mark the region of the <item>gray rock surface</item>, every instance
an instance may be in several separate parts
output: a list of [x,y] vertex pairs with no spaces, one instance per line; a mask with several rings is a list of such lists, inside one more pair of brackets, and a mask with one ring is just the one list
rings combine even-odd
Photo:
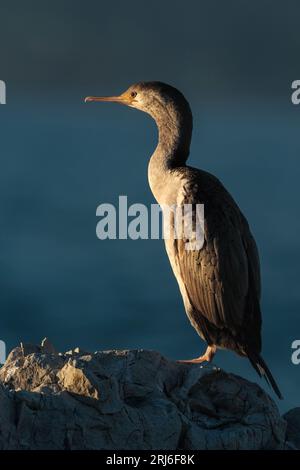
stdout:
[[274,402],[259,386],[242,378],[215,368],[181,364],[169,361],[156,352],[143,350],[117,351],[119,350],[90,353],[77,348],[66,353],[58,353],[46,338],[40,346],[23,344],[12,351],[0,371],[0,449],[230,449],[267,449],[284,448],[285,442],[286,421],[282,419]]
[[293,449],[300,449],[300,407],[296,407],[287,412],[283,417],[287,422],[286,443],[286,448]]

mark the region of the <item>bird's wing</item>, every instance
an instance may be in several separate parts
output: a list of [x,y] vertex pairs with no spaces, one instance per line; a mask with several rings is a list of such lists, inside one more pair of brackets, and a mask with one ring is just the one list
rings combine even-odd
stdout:
[[204,204],[204,243],[201,249],[191,250],[186,250],[186,239],[174,240],[174,246],[176,261],[190,301],[194,308],[200,312],[211,324],[218,328],[230,328],[233,332],[244,323],[247,312],[246,304],[249,293],[259,299],[260,289],[259,264],[257,250],[246,220],[229,194],[217,179],[211,179],[203,191],[198,183],[191,189],[190,184],[184,188],[185,195],[181,202],[185,204]]

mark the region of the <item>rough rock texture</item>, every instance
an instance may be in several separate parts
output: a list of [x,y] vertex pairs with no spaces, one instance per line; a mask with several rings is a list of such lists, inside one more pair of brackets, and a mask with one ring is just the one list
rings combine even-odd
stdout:
[[77,349],[62,354],[57,352],[47,339],[39,346],[22,344],[11,352],[5,364],[0,371],[0,449],[265,449],[284,448],[286,423],[281,417],[274,402],[259,386],[232,374],[214,368],[180,364],[169,361],[156,352],[142,350],[97,352],[89,353]]
[[283,416],[283,418],[287,421],[286,444],[286,448],[293,449],[300,449],[300,407],[299,407],[292,409]]

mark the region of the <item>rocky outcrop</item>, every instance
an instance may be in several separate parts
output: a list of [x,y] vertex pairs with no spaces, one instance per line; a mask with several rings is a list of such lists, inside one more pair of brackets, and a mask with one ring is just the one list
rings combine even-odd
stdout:
[[292,409],[283,416],[287,423],[286,442],[286,448],[289,449],[300,450],[300,407]]
[[181,364],[169,361],[156,352],[143,350],[117,351],[119,350],[90,353],[77,349],[59,354],[47,339],[39,346],[22,344],[11,352],[5,364],[0,370],[0,449],[230,449],[268,449],[283,448],[285,440],[286,422],[282,419],[274,402],[259,386],[244,379],[216,368]]

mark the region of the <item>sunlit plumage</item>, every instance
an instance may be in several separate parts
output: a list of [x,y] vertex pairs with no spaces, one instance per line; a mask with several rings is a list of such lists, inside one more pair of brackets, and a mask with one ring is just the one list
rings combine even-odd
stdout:
[[206,360],[210,361],[218,348],[226,348],[234,351],[241,356],[247,357],[260,376],[264,376],[271,385],[280,399],[281,394],[271,373],[261,355],[260,269],[257,248],[246,219],[231,196],[218,179],[207,172],[186,165],[192,134],[192,114],[188,103],[182,94],[171,86],[158,82],[142,82],[131,86],[123,95],[112,97],[88,97],[85,101],[112,101],[122,103],[150,114],[156,122],[159,133],[158,144],[149,162],[148,177],[152,193],[159,204],[169,206],[187,204],[204,204],[205,217],[204,224],[204,244],[199,250],[185,250],[185,240],[172,237],[165,240],[166,248],[174,274],[178,282],[186,312],[192,325],[208,345],[205,354],[195,359],[187,360],[182,362],[199,363]]

